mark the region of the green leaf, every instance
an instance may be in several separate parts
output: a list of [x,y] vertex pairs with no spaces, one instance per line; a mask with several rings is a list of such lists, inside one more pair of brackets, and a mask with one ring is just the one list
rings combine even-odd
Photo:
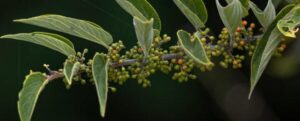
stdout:
[[231,41],[233,41],[233,36],[237,28],[240,24],[242,20],[243,14],[243,7],[239,0],[233,0],[225,7],[222,6],[219,2],[219,0],[216,0],[217,8],[221,19],[223,23],[228,30],[230,34],[231,37]]
[[37,44],[43,46],[59,52],[67,56],[74,55],[76,54],[74,47],[71,41],[59,35],[49,33],[39,32],[35,32],[31,33],[24,33],[5,35],[0,37],[0,38],[13,39],[24,41]]
[[200,34],[194,34],[195,38],[192,38],[190,34],[187,32],[183,30],[179,30],[177,33],[178,39],[179,44],[187,55],[191,57],[193,60],[199,64],[207,65],[211,64],[211,63],[209,59],[201,42],[199,38],[200,38]]
[[19,19],[14,21],[33,25],[46,28],[49,29],[54,30],[72,35],[78,37],[91,41],[104,46],[108,48],[108,47],[113,41],[113,39],[111,35],[100,27],[100,26],[88,21],[72,18],[59,15],[55,15],[49,14],[51,15],[43,15],[26,19]]
[[300,2],[300,0],[285,0],[289,3],[294,4],[299,4]]
[[296,38],[296,37],[295,33],[298,32],[299,28],[298,28],[300,24],[300,8],[298,5],[295,9],[277,23],[277,27],[284,36],[289,37]]
[[108,67],[109,62],[104,54],[101,54],[97,53],[94,57],[93,59],[92,68],[93,77],[94,79],[99,101],[100,107],[101,116],[104,117],[105,115],[106,105],[107,101],[108,89]]
[[[249,6],[249,4],[250,0],[240,0],[241,4],[246,8],[250,7]],[[226,0],[227,3],[230,3],[234,0]]]
[[[243,17],[245,17],[249,15],[248,11],[249,9],[249,4],[250,0],[239,0],[243,6]],[[226,0],[227,3],[230,3],[234,0]]]
[[82,65],[78,62],[73,63],[68,61],[66,61],[64,65],[64,69],[63,72],[68,83],[70,86],[72,83],[72,81],[73,77],[77,74],[80,68],[80,65]]
[[240,0],[240,1],[245,8],[248,8],[249,6],[249,4],[250,0]]
[[134,27],[136,32],[137,40],[138,38],[138,43],[144,50],[144,55],[147,56],[151,46],[152,42],[154,38],[153,19],[149,20],[151,21],[143,21],[140,19],[136,17],[134,17]]
[[280,37],[281,39],[282,35],[276,27],[278,21],[285,17],[294,7],[293,5],[289,5],[284,8],[281,11],[276,17],[274,21],[270,24],[263,36],[258,42],[258,44],[252,58],[251,65],[251,86],[249,95],[249,99],[250,99],[254,89],[258,82],[262,74],[270,60],[273,54],[280,42]]
[[265,29],[268,28],[268,27],[275,18],[276,16],[276,12],[275,7],[272,2],[272,0],[269,0],[267,5],[264,10],[265,11],[263,11],[257,7],[254,3],[250,1],[249,4],[250,4],[250,8],[251,8],[254,14],[260,23]]
[[157,12],[156,11],[147,0],[116,0],[117,3],[128,13],[133,17],[135,16],[139,18],[144,21],[150,20],[152,17],[154,20],[154,26],[152,27],[158,31],[158,35],[161,30],[161,21]]
[[206,23],[208,18],[208,14],[204,3],[202,0],[174,0],[174,1],[177,6],[181,11],[193,25],[196,29],[196,30],[200,30],[198,29],[205,27],[205,23]]
[[48,82],[48,81],[45,75],[39,72],[31,72],[26,78],[24,82],[23,87],[19,94],[18,109],[19,114],[21,121],[30,121],[35,108],[36,103],[41,92],[44,88]]

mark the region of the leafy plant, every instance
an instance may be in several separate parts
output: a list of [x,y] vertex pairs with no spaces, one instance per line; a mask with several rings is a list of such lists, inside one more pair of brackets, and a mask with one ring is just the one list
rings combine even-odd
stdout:
[[[76,51],[72,42],[63,36],[51,33],[41,32],[22,33],[5,35],[1,36],[1,39],[14,39],[41,45],[56,51],[67,56],[66,60],[63,68],[56,71],[51,70],[48,65],[44,65],[49,71],[48,73],[36,72],[31,72],[26,77],[22,89],[19,94],[18,108],[21,121],[30,121],[39,95],[46,85],[55,80],[63,79],[68,89],[77,82],[86,83],[86,80],[95,85],[98,97],[100,109],[100,114],[103,118],[105,115],[108,91],[115,91],[115,88],[110,86],[110,83],[114,83],[123,84],[130,78],[136,79],[143,87],[148,87],[152,83],[146,78],[158,71],[166,73],[173,73],[172,79],[182,82],[198,78],[192,73],[195,68],[204,71],[210,71],[218,64],[222,67],[227,68],[231,67],[235,69],[242,68],[242,62],[245,58],[252,57],[251,64],[250,89],[249,99],[272,56],[280,56],[286,47],[287,37],[295,38],[300,22],[300,5],[290,4],[286,5],[280,12],[276,14],[275,7],[271,0],[269,0],[267,6],[263,11],[257,7],[254,3],[249,0],[226,0],[227,5],[223,6],[216,0],[217,10],[225,27],[222,30],[218,36],[214,36],[210,34],[210,29],[205,26],[209,16],[205,4],[202,0],[174,0],[174,2],[194,27],[196,32],[190,33],[184,30],[178,30],[177,34],[178,40],[177,44],[169,47],[168,49],[162,48],[163,44],[167,43],[172,39],[167,35],[161,35],[161,22],[158,14],[147,0],[115,0],[121,7],[133,17],[133,25],[135,29],[137,40],[137,45],[127,51],[123,55],[121,52],[125,47],[122,41],[113,43],[113,37],[99,25],[89,21],[53,14],[15,20],[17,22],[33,25],[69,34],[98,44],[108,49],[108,53],[95,52],[94,58],[86,60],[85,55],[88,51],[86,48],[82,53]],[[250,23],[242,19],[248,16],[251,9],[262,26],[262,31],[260,31],[255,23]],[[247,55],[238,54],[234,54],[238,50]],[[212,61],[212,58],[219,58],[219,62]],[[261,33],[256,35],[253,33]]]

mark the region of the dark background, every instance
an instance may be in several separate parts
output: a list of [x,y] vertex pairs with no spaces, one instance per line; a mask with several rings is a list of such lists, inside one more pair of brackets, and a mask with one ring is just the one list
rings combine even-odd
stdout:
[[[56,81],[48,85],[41,95],[39,99],[33,116],[32,121],[97,121],[101,120],[108,121],[160,121],[164,120],[177,121],[281,121],[299,120],[300,108],[299,52],[300,43],[296,40],[291,43],[288,50],[283,58],[274,58],[260,81],[253,97],[251,100],[247,100],[247,95],[249,88],[249,58],[245,63],[244,68],[240,70],[227,70],[216,68],[212,72],[206,73],[198,73],[198,79],[182,84],[175,81],[171,80],[169,75],[156,74],[151,77],[152,83],[151,87],[145,89],[138,85],[136,80],[130,80],[123,86],[117,86],[118,90],[117,93],[110,93],[108,101],[107,114],[105,119],[100,117],[99,108],[95,88],[91,85],[74,85],[71,90],[66,90],[64,84],[60,81]],[[23,32],[40,31],[50,31],[43,29],[27,25],[12,22],[13,19],[23,18],[52,13],[65,15],[70,17],[86,19],[97,23],[113,35],[115,41],[122,39],[128,48],[132,47],[136,42],[135,35],[132,24],[132,18],[119,7],[114,0],[2,0],[0,10],[0,35]],[[29,72],[29,70],[40,71],[46,71],[41,65],[45,63],[50,64],[52,69],[57,69],[61,68],[65,57],[60,54],[43,47],[28,43],[11,40],[0,40],[0,121],[19,121],[17,107],[18,91],[21,89],[24,78]],[[157,10],[160,15],[162,22],[163,32],[173,37],[173,43],[176,42],[175,34],[178,29],[185,29],[193,32],[192,27],[176,7],[171,0],[148,0]],[[215,34],[222,28],[222,23],[219,19],[214,0],[205,0],[209,13],[209,18],[208,27],[212,27]],[[91,52],[87,55],[91,58],[95,51],[105,51],[102,47],[84,40],[63,34],[74,42],[77,49],[81,51],[84,48],[89,48]],[[256,1],[262,7],[266,4],[267,0]],[[248,19],[253,21],[256,19],[250,18]]]

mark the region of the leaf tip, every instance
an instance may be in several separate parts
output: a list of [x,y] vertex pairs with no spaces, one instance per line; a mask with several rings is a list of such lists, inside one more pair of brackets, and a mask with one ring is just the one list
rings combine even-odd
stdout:
[[13,22],[22,22],[26,19],[15,19],[17,20],[13,20]]
[[254,90],[254,88],[251,88],[249,93],[248,96],[248,100],[251,100],[252,95]]
[[103,119],[105,116],[105,109],[101,109],[100,114]]

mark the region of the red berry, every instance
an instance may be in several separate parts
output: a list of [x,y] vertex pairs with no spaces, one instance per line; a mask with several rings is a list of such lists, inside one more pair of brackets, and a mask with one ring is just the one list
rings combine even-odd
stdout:
[[239,26],[236,31],[236,32],[240,33],[242,30],[241,26],[240,28]]

